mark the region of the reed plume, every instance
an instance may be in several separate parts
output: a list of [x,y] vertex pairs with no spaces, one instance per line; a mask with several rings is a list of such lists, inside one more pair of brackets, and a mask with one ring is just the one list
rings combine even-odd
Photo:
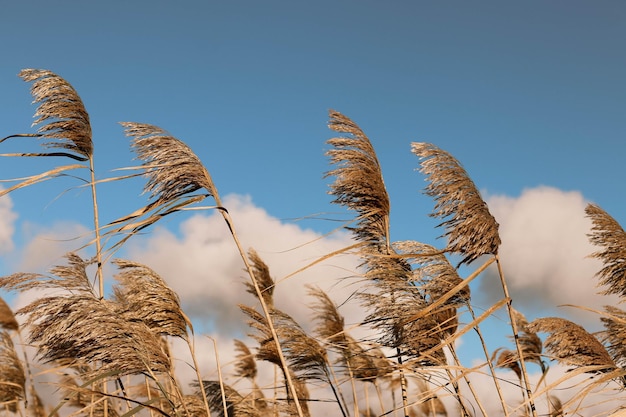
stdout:
[[0,328],[17,331],[19,329],[19,325],[17,321],[13,312],[6,302],[0,296]]
[[114,261],[120,271],[115,277],[120,284],[113,287],[116,302],[121,308],[121,314],[130,322],[142,322],[156,334],[178,337],[187,340],[187,319],[181,308],[178,295],[173,291],[157,273],[150,268],[142,264],[130,261],[118,259]]
[[208,400],[212,416],[223,417],[260,417],[259,411],[252,406],[250,402],[246,400],[244,396],[228,385],[222,384],[218,381],[210,381],[204,380],[202,383],[202,388],[205,392]]
[[603,265],[602,269],[596,274],[599,279],[599,283],[605,287],[603,294],[615,294],[623,298],[626,297],[626,233],[619,223],[605,211],[597,205],[593,204],[588,204],[585,209],[587,216],[591,219],[592,223],[591,233],[588,236],[591,243],[603,249],[589,255],[601,261]]
[[[301,380],[316,379],[328,381],[326,352],[317,340],[308,335],[292,317],[282,311],[275,309],[271,311],[271,317],[277,332],[281,346],[289,367]],[[252,336],[259,342],[259,348],[257,354],[257,359],[268,361],[282,367],[278,356],[275,342],[270,334],[266,319],[252,308],[244,306],[240,306],[243,312],[253,320],[249,324],[260,332]]]
[[607,315],[600,317],[605,329],[600,336],[613,360],[622,368],[626,366],[626,345],[624,342],[626,339],[626,312],[619,308],[612,306],[604,306]]
[[120,307],[115,303],[97,296],[91,287],[86,269],[89,264],[77,255],[72,253],[67,255],[68,265],[51,268],[50,276],[18,273],[1,279],[0,286],[12,290],[49,289],[53,295],[42,296],[21,309],[16,313],[27,315],[25,324],[29,330],[29,342],[37,346],[39,357],[45,362],[59,361],[71,366],[87,363],[99,364],[98,373],[116,372],[122,375],[149,372],[165,372],[169,370],[169,360],[160,347],[159,339],[144,323],[125,320],[118,312]]
[[235,350],[238,352],[236,356],[237,361],[236,364],[236,368],[235,375],[239,377],[254,380],[257,375],[257,368],[254,356],[245,343],[239,340],[235,339],[234,341],[235,345]]
[[[145,206],[128,215],[111,222],[107,227],[112,228],[109,234],[130,231],[130,235],[120,241],[116,246],[121,245],[133,234],[155,223],[163,217],[178,211],[191,204],[201,201],[207,197],[213,196],[220,205],[213,182],[208,172],[199,159],[187,145],[164,130],[154,125],[130,122],[122,122],[126,136],[132,137],[131,148],[142,162],[139,168],[147,179],[143,191],[153,200]],[[193,194],[203,189],[205,193]]]
[[521,348],[524,360],[528,362],[533,362],[539,365],[544,373],[547,370],[541,357],[543,348],[543,344],[541,339],[536,332],[534,332],[529,328],[527,319],[522,313],[515,309],[512,308],[513,318],[516,322],[516,326],[519,330],[518,341]]
[[[248,254],[249,258],[254,275],[256,278],[264,300],[268,308],[272,309],[274,306],[273,295],[275,286],[275,282],[271,276],[269,267],[262,259],[254,249],[249,249]],[[247,292],[257,297],[256,289],[252,283],[246,281]]]
[[351,229],[359,241],[386,246],[389,232],[389,219],[390,205],[388,196],[382,176],[381,168],[370,140],[356,124],[347,117],[336,111],[330,111],[329,128],[337,132],[349,135],[330,139],[326,142],[334,148],[325,153],[330,159],[331,164],[336,164],[336,168],[326,173],[325,177],[334,176],[335,180],[331,187],[330,194],[335,197],[333,203],[341,205],[357,213],[356,224]]
[[496,254],[501,243],[498,231],[498,224],[489,211],[487,206],[475,185],[459,162],[447,152],[429,143],[421,143],[413,142],[411,151],[420,158],[420,172],[426,175],[428,184],[424,190],[425,194],[434,198],[436,203],[431,216],[443,220],[438,226],[443,226],[446,230],[443,236],[448,238],[447,250],[465,256],[459,264],[470,263],[485,254]]
[[159,205],[166,204],[203,188],[210,196],[215,196],[216,192],[211,177],[197,156],[187,145],[164,130],[154,125],[130,122],[122,122],[126,136],[132,137],[131,146],[138,158],[143,162],[142,167],[145,175],[148,179],[143,189]]
[[33,137],[42,138],[47,141],[42,144],[45,149],[58,149],[62,151],[49,151],[38,153],[25,153],[3,154],[3,156],[40,157],[67,157],[87,164],[78,164],[59,166],[45,172],[27,177],[17,184],[1,192],[0,195],[59,176],[66,171],[79,168],[88,168],[90,173],[89,184],[91,190],[94,226],[97,272],[99,291],[100,298],[104,297],[104,280],[102,270],[102,247],[98,206],[96,191],[96,179],[94,163],[92,132],[89,116],[80,97],[71,84],[58,75],[48,70],[38,69],[24,69],[18,74],[25,82],[32,82],[31,91],[34,101],[38,105],[33,126],[39,125],[38,129],[36,134],[17,134],[3,138],[0,142],[13,137]]
[[2,330],[0,333],[0,403],[8,404],[11,410],[17,411],[17,402],[25,398],[25,384],[26,380],[24,370],[16,352],[10,336],[6,331]]
[[560,362],[567,365],[578,367],[591,366],[599,368],[595,371],[607,372],[616,369],[616,365],[604,346],[593,335],[589,333],[581,326],[566,319],[554,317],[549,317],[545,318],[538,318],[528,324],[527,329],[533,333],[543,332],[550,333],[544,342],[544,346],[549,353]]
[[[70,152],[39,154],[43,156],[66,156],[81,161],[87,161],[93,155],[92,131],[88,114],[81,99],[75,89],[64,79],[51,71],[39,69],[24,69],[18,74],[25,82],[32,82],[31,92],[38,107],[35,114],[36,119],[32,125],[40,125],[35,136],[49,141],[43,143],[44,147],[62,149]],[[19,136],[30,136],[28,135],[15,135]]]

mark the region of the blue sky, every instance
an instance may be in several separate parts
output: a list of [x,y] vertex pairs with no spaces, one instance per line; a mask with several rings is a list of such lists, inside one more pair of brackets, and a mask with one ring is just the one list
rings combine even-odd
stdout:
[[[23,68],[47,68],[62,76],[76,88],[91,116],[99,178],[109,177],[112,169],[133,164],[120,120],[157,124],[188,144],[204,162],[222,196],[239,195],[244,201],[286,224],[312,216],[341,219],[346,215],[329,201],[325,141],[334,135],[327,127],[328,109],[338,110],[359,124],[376,148],[392,203],[392,239],[412,239],[442,246],[433,220],[427,217],[434,202],[419,193],[424,185],[410,142],[431,142],[458,158],[487,199],[500,197],[502,219],[520,219],[516,229],[525,230],[525,217],[505,214],[529,190],[544,190],[528,197],[528,218],[544,212],[554,213],[553,219],[563,219],[593,200],[625,225],[626,189],[622,167],[626,150],[626,53],[626,4],[619,1],[434,2],[418,1],[379,2],[195,1],[183,2],[149,1],[118,2],[37,1],[4,3],[0,23],[0,86],[0,127],[2,135],[29,131],[34,111],[28,86],[15,75]],[[48,184],[11,195],[13,210],[19,217],[14,223],[13,250],[4,254],[5,266],[27,265],[22,254],[31,238],[55,223],[90,225],[88,193],[72,190],[56,198],[65,186]],[[143,205],[140,181],[103,186],[99,188],[103,220],[112,220]],[[36,171],[42,162],[4,160],[3,178]],[[331,231],[338,223],[319,219],[294,223],[317,234]],[[163,221],[162,230],[184,241],[181,225],[189,215]],[[519,291],[530,300],[538,295],[520,283]],[[564,222],[562,230],[586,231]],[[543,270],[532,276],[549,276],[555,272]]]

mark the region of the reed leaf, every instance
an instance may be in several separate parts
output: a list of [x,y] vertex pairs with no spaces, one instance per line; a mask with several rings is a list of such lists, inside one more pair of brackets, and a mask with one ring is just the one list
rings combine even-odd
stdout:
[[599,283],[605,287],[603,294],[615,294],[623,298],[626,297],[626,233],[619,223],[605,211],[597,205],[593,204],[588,204],[585,209],[587,217],[591,219],[592,223],[591,233],[588,236],[591,243],[603,249],[589,255],[601,261],[603,265],[602,269],[596,275],[599,279]]
[[545,332],[550,334],[545,340],[544,345],[547,351],[561,363],[577,367],[590,366],[595,366],[601,372],[607,372],[616,369],[616,365],[606,349],[593,335],[589,333],[581,326],[566,319],[554,317],[549,317],[545,318],[538,318],[527,325],[527,330],[534,333]]
[[498,224],[485,203],[475,185],[459,162],[452,155],[430,143],[421,143],[413,142],[411,151],[420,158],[420,172],[426,175],[428,184],[424,190],[425,194],[435,199],[435,207],[430,216],[443,220],[439,227],[443,226],[445,230],[443,237],[447,238],[447,251],[460,254],[464,257],[459,264],[469,264],[484,254],[496,254],[501,243],[498,231]]

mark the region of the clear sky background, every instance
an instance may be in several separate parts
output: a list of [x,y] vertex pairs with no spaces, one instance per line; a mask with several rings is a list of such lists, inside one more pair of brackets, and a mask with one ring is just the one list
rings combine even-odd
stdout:
[[[247,245],[254,246],[280,279],[323,253],[347,242],[347,235],[335,234],[323,242],[314,240],[337,227],[347,214],[329,202],[325,141],[334,135],[327,127],[329,109],[339,110],[360,125],[376,148],[392,203],[392,239],[412,239],[443,247],[435,221],[428,218],[434,202],[419,192],[425,185],[409,143],[431,142],[458,158],[485,197],[501,227],[503,264],[519,309],[531,319],[544,314],[581,314],[552,308],[561,303],[601,306],[606,300],[593,297],[597,264],[583,258],[594,250],[585,239],[590,227],[583,210],[588,201],[597,203],[622,224],[626,224],[626,184],[623,171],[626,152],[626,3],[619,1],[432,2],[420,1],[378,2],[198,1],[176,2],[158,1],[119,2],[5,2],[0,15],[0,136],[29,131],[34,111],[28,85],[15,76],[23,68],[48,68],[70,81],[82,98],[93,122],[96,168],[101,179],[114,175],[112,169],[134,164],[120,121],[135,121],[158,125],[189,145],[203,161],[228,205]],[[243,334],[235,304],[250,301],[241,297],[243,274],[222,222],[209,212],[166,219],[119,254],[147,263],[168,280],[203,330],[218,329],[225,341]],[[75,189],[61,193],[77,183],[69,181],[40,185],[11,195],[2,202],[2,272],[42,268],[58,263],[57,255],[72,248],[72,242],[59,245],[59,236],[70,237],[92,227],[88,192]],[[331,284],[339,276],[348,276],[355,260],[341,259],[322,269],[285,281],[284,309],[303,318],[303,283],[322,282],[340,298],[350,291]],[[111,221],[145,204],[140,181],[102,185],[99,190],[102,221]],[[487,275],[472,288],[476,304],[486,307],[499,298],[499,288]],[[42,161],[2,160],[2,179],[39,171]],[[2,144],[4,153],[21,149],[19,142]]]

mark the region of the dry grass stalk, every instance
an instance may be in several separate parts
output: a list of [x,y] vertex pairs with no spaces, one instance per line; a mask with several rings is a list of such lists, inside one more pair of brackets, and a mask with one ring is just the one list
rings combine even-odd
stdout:
[[4,300],[4,299],[0,298],[0,327],[7,330],[11,330],[15,331],[19,330],[19,325],[12,310]]
[[426,175],[428,184],[424,191],[426,195],[433,197],[436,203],[431,216],[442,220],[441,224],[446,230],[443,236],[448,238],[447,250],[458,253],[464,256],[460,264],[471,263],[479,257],[486,254],[496,254],[501,243],[498,231],[498,224],[489,211],[487,206],[475,185],[459,162],[447,152],[442,150],[430,143],[416,143],[412,144],[412,152],[421,159],[421,165],[420,172]]
[[593,204],[588,204],[585,210],[587,215],[591,220],[592,224],[591,232],[588,236],[591,243],[602,248],[602,249],[590,255],[592,257],[598,259],[603,263],[603,267],[597,274],[599,279],[599,283],[605,287],[603,294],[616,294],[623,298],[626,297],[626,233],[619,223],[601,208]]
[[546,350],[560,362],[577,367],[593,366],[600,367],[602,372],[607,372],[616,369],[616,365],[604,346],[595,337],[589,333],[582,327],[566,319],[554,317],[548,317],[546,318],[539,318],[528,324],[527,329],[532,332],[536,333],[541,332],[546,332],[550,334],[544,342]]
[[29,401],[28,408],[28,415],[32,417],[48,417],[49,414],[46,409],[42,400],[33,387],[31,387],[29,391],[29,395],[28,397]]
[[0,403],[6,403],[16,410],[18,401],[25,398],[25,384],[26,380],[24,370],[22,365],[15,350],[14,345],[9,334],[5,331],[0,331]]
[[165,282],[157,273],[150,268],[142,264],[130,261],[118,259],[114,261],[120,271],[115,277],[121,285],[114,286],[115,301],[122,307],[122,315],[129,321],[141,321],[156,334],[178,337],[187,340],[187,319],[181,308],[179,297]]
[[121,375],[148,372],[165,372],[169,370],[169,360],[162,350],[157,336],[144,323],[127,321],[119,315],[120,306],[115,303],[102,299],[95,294],[90,284],[86,271],[88,263],[75,254],[67,254],[68,265],[55,267],[51,271],[51,276],[43,276],[35,274],[15,274],[4,278],[0,283],[2,287],[14,290],[26,290],[34,288],[51,290],[53,295],[41,297],[18,311],[18,314],[27,314],[26,325],[30,330],[29,341],[37,346],[39,356],[44,362],[59,361],[72,365],[86,363],[99,364],[98,373],[117,372]]

